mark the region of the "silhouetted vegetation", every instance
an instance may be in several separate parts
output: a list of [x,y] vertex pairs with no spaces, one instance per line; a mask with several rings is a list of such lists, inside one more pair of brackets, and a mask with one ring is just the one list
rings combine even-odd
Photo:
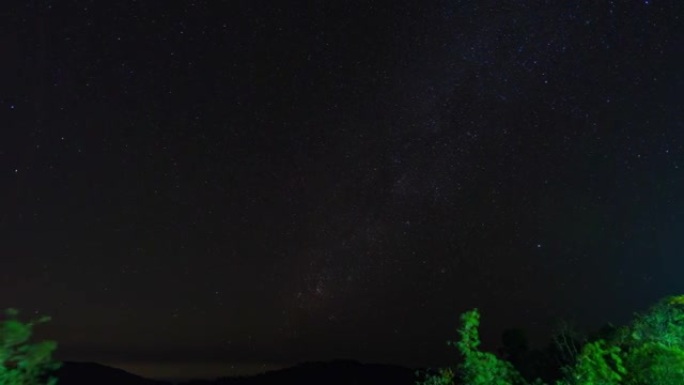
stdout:
[[[285,369],[248,377],[227,377],[214,380],[200,380],[180,382],[185,385],[233,385],[310,384],[357,385],[386,383],[396,385],[546,385],[684,385],[684,295],[664,298],[643,314],[637,314],[629,325],[619,327],[609,324],[592,333],[583,335],[566,323],[559,324],[549,344],[544,349],[531,349],[524,329],[507,329],[501,335],[501,346],[496,354],[481,351],[478,331],[480,316],[478,308],[461,314],[460,341],[448,343],[459,350],[462,360],[453,368],[428,369],[415,371],[400,366],[363,364],[353,361],[335,361],[327,363],[308,363]],[[6,312],[7,318],[0,326],[0,385],[26,385],[43,384],[54,385],[59,378],[60,385],[106,384],[171,385],[170,382],[150,380],[123,371],[92,363],[68,363],[64,365],[52,360],[51,355],[57,344],[51,341],[29,344],[32,328],[35,324],[48,321],[49,316],[24,324],[17,319],[17,311],[9,308]]]
[[420,380],[416,384],[445,384],[460,383],[466,385],[540,385],[544,384],[569,385],[684,385],[684,295],[665,297],[645,313],[637,315],[631,324],[619,328],[609,324],[585,337],[565,324],[561,324],[554,335],[552,343],[542,351],[530,350],[524,330],[508,329],[502,335],[502,346],[496,355],[479,350],[478,328],[480,315],[477,309],[464,313],[461,318],[460,341],[451,344],[457,347],[463,359],[454,369],[443,369]]
[[0,325],[0,385],[24,385],[43,384],[54,385],[58,380],[54,377],[47,377],[51,371],[58,369],[62,364],[52,360],[51,355],[58,345],[53,341],[44,341],[37,343],[30,343],[33,325],[49,321],[51,317],[44,317],[27,323],[23,323],[17,319],[18,311],[14,309],[6,309],[6,319]]

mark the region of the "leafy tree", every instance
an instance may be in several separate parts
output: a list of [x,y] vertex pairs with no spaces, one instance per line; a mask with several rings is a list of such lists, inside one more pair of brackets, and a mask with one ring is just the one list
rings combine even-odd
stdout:
[[[684,295],[664,298],[647,312],[637,316],[629,326],[618,327],[608,324],[589,338],[584,339],[567,328],[561,328],[554,338],[554,350],[546,353],[556,352],[559,362],[573,360],[562,366],[562,379],[554,382],[558,385],[684,385]],[[530,382],[523,377],[510,362],[479,350],[479,311],[475,309],[461,315],[463,325],[459,331],[461,338],[459,342],[449,344],[457,347],[464,358],[458,373],[465,385],[544,385],[543,381],[538,378]],[[502,353],[506,358],[518,357],[520,367],[531,358],[523,332],[511,331],[505,335]],[[418,385],[451,385],[455,374],[450,370],[443,370]],[[584,346],[579,348],[579,341],[584,342]]]
[[428,372],[417,371],[414,375],[423,377],[423,381],[417,381],[415,385],[454,385],[454,371],[450,368],[439,368],[436,374],[431,374]]
[[620,348],[616,346],[608,346],[604,340],[598,340],[585,345],[578,357],[576,364],[572,367],[567,368],[566,373],[567,378],[556,383],[558,385],[620,385],[623,377],[627,372],[623,364],[620,354]]
[[660,301],[647,312],[641,315],[637,315],[627,335],[622,334],[622,342],[631,346],[651,342],[656,342],[668,347],[675,347],[684,348],[684,296],[667,297]]
[[637,314],[634,320],[630,326],[621,328],[615,339],[615,344],[623,347],[625,359],[625,365],[629,373],[624,382],[627,385],[667,385],[684,384],[684,295],[666,297],[653,306],[645,314]]
[[478,330],[480,317],[478,309],[474,309],[465,313],[461,317],[462,323],[462,327],[459,331],[461,339],[457,342],[451,342],[450,344],[458,348],[464,359],[459,367],[462,379],[465,384],[472,385],[504,385],[525,384],[525,380],[510,362],[498,358],[493,354],[478,350],[480,343]]
[[659,343],[650,342],[632,349],[627,356],[624,364],[630,368],[630,375],[625,382],[626,385],[679,385],[684,384],[684,350],[676,347],[669,347]]
[[[14,309],[6,309],[7,319],[0,324],[0,385],[35,385],[44,383],[47,373],[61,367],[61,363],[52,360],[51,354],[56,348],[57,344],[53,341],[45,341],[32,344],[28,342],[32,333],[32,326],[49,321],[51,317],[43,317],[25,324],[17,319],[18,311]],[[50,376],[47,380],[47,385],[56,385],[57,379]]]

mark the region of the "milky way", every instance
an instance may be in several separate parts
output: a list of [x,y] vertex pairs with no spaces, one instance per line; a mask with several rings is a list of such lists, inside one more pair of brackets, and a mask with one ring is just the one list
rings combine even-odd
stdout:
[[13,256],[0,274],[0,301],[30,314],[47,313],[55,320],[41,333],[60,342],[60,357],[122,363],[137,368],[145,362],[226,361],[252,368],[331,358],[435,366],[450,362],[454,354],[443,342],[455,338],[459,313],[476,306],[482,309],[484,347],[495,348],[503,328],[525,327],[536,344],[545,342],[556,319],[566,317],[590,329],[608,321],[621,322],[659,297],[682,291],[676,275],[681,248],[683,137],[681,1],[576,2],[441,1],[327,2],[308,8],[268,6],[240,0],[229,5],[199,1],[165,5],[127,1],[103,4],[33,2],[14,9],[0,36],[8,58],[0,63],[5,79],[0,106],[0,181],[2,190],[0,255]]

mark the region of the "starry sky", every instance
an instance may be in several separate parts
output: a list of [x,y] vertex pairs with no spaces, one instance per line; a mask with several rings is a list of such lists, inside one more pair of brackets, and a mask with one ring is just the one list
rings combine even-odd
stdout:
[[0,17],[0,230],[0,306],[19,308],[22,316],[50,315],[54,320],[35,329],[36,337],[58,341],[57,359],[103,362],[152,377],[170,376],[170,368],[185,368],[185,375],[247,373],[308,361],[341,358],[418,367],[451,365],[458,354],[444,342],[456,339],[460,313],[477,306],[481,311],[484,348],[495,349],[504,328],[524,327],[534,344],[544,344],[559,317],[593,329],[609,321],[621,323],[665,295],[683,293],[684,218],[684,3],[678,0],[554,1],[485,0],[260,2],[256,1],[32,1],[5,8]]

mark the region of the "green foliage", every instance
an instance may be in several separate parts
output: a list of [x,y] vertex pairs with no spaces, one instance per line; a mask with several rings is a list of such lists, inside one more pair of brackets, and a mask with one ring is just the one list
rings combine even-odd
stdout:
[[670,347],[659,343],[649,342],[631,350],[625,359],[626,366],[630,368],[630,373],[625,382],[626,385],[679,385],[684,384],[684,350],[676,347]]
[[[577,349],[578,338],[565,328],[553,339],[564,360],[572,359],[572,363],[562,366],[564,378],[555,385],[684,385],[684,296],[671,296],[660,301],[645,313],[637,316],[629,326],[617,327],[607,325],[584,345],[581,349]],[[494,355],[479,350],[480,341],[478,331],[480,316],[478,310],[474,309],[461,315],[460,341],[448,344],[458,347],[464,361],[459,366],[459,374],[464,385],[544,385],[542,380],[536,379],[529,384],[510,362],[498,358]],[[452,370],[441,370],[438,375],[430,377],[416,385],[452,385],[455,378]],[[526,350],[524,338],[514,334],[505,345],[509,349],[504,351],[509,357],[526,356],[512,353]]]
[[[523,385],[528,384],[510,362],[498,358],[493,354],[478,350],[480,343],[478,328],[480,315],[478,309],[474,309],[461,315],[462,326],[459,332],[461,341],[455,342],[448,342],[449,345],[457,347],[463,357],[463,361],[458,367],[462,383],[468,385]],[[436,376],[427,376],[424,381],[415,383],[419,385],[450,385],[454,383],[455,375],[451,369],[441,369]],[[544,385],[541,380],[537,379],[530,385]]]
[[620,348],[616,346],[608,346],[604,340],[598,340],[585,345],[578,357],[574,367],[566,369],[566,373],[567,379],[558,382],[558,385],[617,385],[621,383],[622,378],[627,372],[623,364],[620,354]]
[[424,377],[422,381],[417,381],[416,385],[454,385],[454,375],[453,371],[449,368],[441,368],[436,375],[430,375],[429,373],[417,371],[415,374],[417,376],[422,376]]
[[627,385],[665,385],[684,384],[684,295],[667,297],[661,300],[645,313],[637,315],[630,326],[622,328],[615,342],[625,348],[625,365],[629,373],[624,382]]
[[479,334],[478,330],[480,317],[478,308],[465,313],[461,317],[462,327],[459,331],[460,337],[460,341],[449,344],[457,347],[464,359],[459,368],[463,382],[469,385],[504,385],[525,384],[523,377],[516,370],[510,362],[499,359],[494,354],[483,352],[478,349],[480,344]]
[[648,312],[642,315],[637,315],[630,329],[630,334],[623,337],[625,342],[630,346],[645,344],[651,342],[659,343],[668,347],[675,347],[684,348],[684,304],[680,296],[674,296],[665,298],[652,307]]
[[[61,364],[52,360],[51,356],[57,345],[54,341],[45,341],[32,344],[28,344],[32,333],[32,327],[36,324],[49,321],[50,317],[44,317],[25,324],[17,320],[18,311],[14,309],[7,309],[6,313],[7,319],[0,324],[0,385],[33,385],[42,384],[45,375],[50,371],[58,369]],[[53,376],[47,379],[47,385],[54,385],[58,381]]]

